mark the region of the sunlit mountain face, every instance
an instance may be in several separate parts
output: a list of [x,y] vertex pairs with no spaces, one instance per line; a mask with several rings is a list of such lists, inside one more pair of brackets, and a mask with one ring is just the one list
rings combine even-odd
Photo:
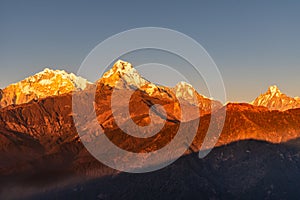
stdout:
[[267,92],[263,94],[262,94],[253,101],[252,104],[256,106],[262,106],[266,107],[271,110],[280,110],[282,111],[290,109],[299,108],[300,106],[300,104],[299,97],[290,97],[285,94],[282,93],[276,85],[272,86],[270,86]]
[[[300,133],[300,103],[298,98],[289,97],[281,92],[276,86],[271,86],[266,93],[261,95],[250,104],[229,103],[223,106],[219,101],[202,96],[188,83],[180,82],[173,88],[157,85],[142,77],[130,63],[119,60],[95,84],[66,71],[48,69],[0,90],[0,156],[0,199],[20,198],[37,199],[66,199],[70,198],[99,199],[116,199],[120,197],[124,199],[181,199],[238,198],[258,196],[262,198],[292,198],[298,195],[300,159],[299,139]],[[72,109],[72,99],[75,95],[84,109],[87,99],[92,99],[97,119],[92,115],[81,116],[88,122],[79,131],[83,131],[86,138],[94,138],[99,134],[104,134],[114,144],[125,150],[137,153],[153,152],[167,145],[177,133],[179,126],[183,127],[186,133],[196,129],[197,133],[184,155],[173,164],[159,171],[143,174],[128,174],[109,168],[94,158],[83,145],[74,123],[74,113]],[[133,92],[129,101],[130,118],[139,126],[145,126],[151,123],[151,119],[159,119],[156,125],[160,126],[160,119],[165,121],[160,131],[150,138],[140,139],[126,134],[115,121],[125,125],[129,119],[121,115],[129,108],[121,102],[115,105],[120,114],[113,115],[111,107],[113,90],[122,91],[115,96],[121,100],[123,94]],[[215,124],[215,131],[221,132],[215,148],[205,159],[199,159],[197,155],[206,135],[210,123]],[[166,113],[159,109],[155,110],[152,117],[149,116],[150,107],[157,104],[161,105]],[[224,109],[226,116],[224,127],[218,126]],[[104,133],[96,132],[98,126],[102,126]],[[130,126],[126,129],[143,135]],[[188,113],[180,113],[183,106]],[[212,107],[216,117],[211,117]]]
[[9,105],[16,104],[21,104],[26,103],[32,100],[36,100],[52,96],[55,96],[64,94],[69,93],[73,91],[80,90],[84,90],[89,83],[86,79],[76,76],[72,73],[68,73],[63,70],[53,70],[46,68],[41,72],[27,78],[17,83],[10,85],[2,90],[1,91],[1,99],[0,103],[1,107],[5,107]]

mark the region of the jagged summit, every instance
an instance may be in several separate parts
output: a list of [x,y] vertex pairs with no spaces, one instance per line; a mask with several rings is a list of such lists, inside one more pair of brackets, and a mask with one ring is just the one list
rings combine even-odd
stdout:
[[191,84],[190,84],[186,82],[182,81],[178,83],[177,83],[175,87],[174,86],[174,91],[177,97],[185,100],[192,104],[197,105],[198,103],[198,97],[197,99],[198,94]]
[[262,94],[254,100],[251,104],[257,106],[262,106],[266,107],[270,110],[278,110],[282,111],[295,108],[299,108],[300,107],[300,103],[299,99],[287,96],[286,94],[281,93],[280,89],[275,85],[269,87],[266,93]]
[[[100,80],[101,83],[108,85],[112,87],[121,88],[125,88],[129,86],[134,86],[143,90],[150,94],[154,94],[155,90],[159,88],[166,88],[166,87],[156,84],[150,82],[141,76],[135,68],[128,62],[120,60],[118,60],[113,66],[111,69],[104,73],[103,77]],[[183,92],[191,96],[194,94],[192,94],[195,90],[191,85],[185,82],[181,81],[173,88],[176,94],[180,97],[184,96]]]
[[53,96],[67,93],[78,90],[84,90],[89,82],[85,79],[81,77],[78,77],[72,73],[68,73],[63,70],[53,70],[46,67],[44,70],[17,83],[12,84],[3,89],[0,101],[0,107],[4,107],[13,104],[19,104],[26,103],[34,99],[44,98],[49,96]]
[[268,89],[268,91],[273,97],[275,95],[280,96],[278,95],[282,94],[278,87],[276,85],[272,85],[274,86],[270,86]]
[[[20,104],[46,97],[59,95],[79,90],[84,90],[89,83],[86,79],[77,76],[72,73],[68,73],[63,70],[53,70],[46,67],[44,70],[17,83],[11,85],[0,91],[0,108],[2,108],[12,104]],[[111,69],[104,73],[103,77],[99,79],[98,83],[120,89],[136,89],[138,88],[149,95],[158,99],[168,99],[174,101],[177,97],[192,105],[202,106],[200,107],[206,111],[203,113],[208,113],[211,109],[211,105],[215,105],[215,101],[209,99],[197,93],[193,86],[185,82],[180,82],[173,88],[163,86],[152,83],[141,76],[138,72],[129,62],[118,60]],[[218,107],[223,106],[219,103],[217,103]]]
[[[58,83],[64,82],[71,81],[75,89],[83,90],[86,88],[88,81],[85,79],[81,77],[79,77],[72,73],[68,73],[64,70],[54,70],[47,68],[44,69],[44,70],[36,74],[25,79],[26,81],[33,82],[39,82],[40,84],[49,85],[57,83],[57,79],[59,79]],[[66,84],[61,84],[64,85]]]
[[194,90],[193,86],[190,84],[184,81],[181,81],[177,83],[174,88],[178,89],[181,88],[186,87],[190,88]]
[[107,85],[118,88],[124,88],[133,87],[138,88],[151,96],[164,96],[166,97],[171,96],[169,92],[173,92],[177,98],[183,99],[193,105],[199,105],[198,101],[199,97],[204,99],[204,96],[199,95],[192,85],[183,81],[179,82],[174,88],[170,88],[156,84],[150,82],[141,76],[135,68],[129,63],[125,61],[118,60],[111,69],[106,72],[100,80],[100,83]]
[[150,82],[148,82],[148,81],[141,77],[141,76],[137,71],[135,68],[133,68],[131,64],[125,61],[119,60],[113,65],[111,69],[104,73],[103,77],[100,80],[101,83],[108,85],[112,87],[123,88],[129,86],[133,86],[138,88]]

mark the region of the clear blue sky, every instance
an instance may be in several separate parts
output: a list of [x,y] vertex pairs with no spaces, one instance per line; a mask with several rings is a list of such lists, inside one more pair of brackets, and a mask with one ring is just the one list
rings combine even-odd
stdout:
[[177,30],[190,36],[202,44],[217,64],[223,76],[229,101],[249,101],[265,91],[269,85],[276,84],[287,94],[293,96],[300,96],[299,85],[300,87],[300,2],[294,1],[177,1],[70,1],[0,1],[0,87],[4,87],[10,83],[15,82],[41,70],[46,67],[62,69],[75,73],[86,55],[100,42],[112,35],[128,29],[147,26],[158,26]]

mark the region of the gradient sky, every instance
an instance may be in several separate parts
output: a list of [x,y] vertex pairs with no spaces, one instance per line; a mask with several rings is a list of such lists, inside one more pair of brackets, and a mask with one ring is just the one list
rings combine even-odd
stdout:
[[294,1],[171,1],[104,1],[29,1],[0,1],[0,88],[4,87],[12,82],[16,82],[47,67],[65,70],[76,73],[81,63],[86,56],[98,43],[119,32],[138,27],[155,26],[169,28],[182,32],[198,41],[208,52],[219,67],[225,83],[228,100],[233,101],[250,101],[266,90],[269,85],[277,84],[286,94],[293,96],[300,96],[298,88],[300,84],[300,2]]

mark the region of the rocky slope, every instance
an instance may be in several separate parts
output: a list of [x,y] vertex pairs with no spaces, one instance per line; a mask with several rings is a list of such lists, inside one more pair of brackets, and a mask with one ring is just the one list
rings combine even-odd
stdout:
[[262,106],[266,107],[271,110],[278,110],[282,111],[290,109],[299,108],[300,108],[300,102],[298,98],[294,98],[290,97],[285,94],[281,93],[281,92],[278,87],[274,85],[274,86],[269,87],[268,91],[266,93],[262,94],[254,100],[251,104],[257,106]]
[[[300,134],[300,109],[291,110],[283,112],[271,111],[262,107],[257,107],[245,104],[227,104],[227,114],[225,127],[217,144],[218,148],[211,153],[204,160],[200,160],[197,156],[184,158],[169,167],[157,172],[140,175],[123,174],[119,177],[117,172],[104,166],[93,158],[84,148],[73,131],[72,121],[63,121],[62,117],[68,119],[69,114],[67,110],[57,117],[45,114],[51,109],[56,109],[68,102],[69,96],[65,95],[60,99],[54,97],[27,104],[22,110],[20,106],[10,107],[5,111],[0,113],[0,119],[5,119],[4,127],[1,131],[1,147],[6,145],[7,149],[1,149],[3,159],[0,167],[3,181],[0,188],[4,188],[2,194],[7,195],[6,183],[13,183],[14,187],[18,186],[24,190],[32,192],[32,188],[36,188],[36,193],[43,191],[49,191],[49,187],[53,184],[67,184],[71,188],[61,191],[55,191],[57,198],[81,194],[86,197],[98,196],[110,199],[120,195],[130,199],[142,194],[153,195],[151,191],[157,191],[167,183],[169,189],[164,194],[172,196],[174,191],[178,191],[178,197],[195,197],[199,196],[216,197],[240,198],[247,194],[267,196],[266,195],[285,197],[296,193],[284,193],[293,189],[289,184],[292,176],[296,180],[295,173],[299,168],[298,164],[299,150],[293,150],[294,145],[287,144],[279,146],[258,142],[240,142],[249,139],[256,139],[281,144],[294,138],[298,138]],[[122,135],[122,131],[118,129],[112,129],[106,133],[115,144],[126,150],[144,151],[152,145],[163,146],[170,139],[162,136],[175,132],[177,124],[171,121],[158,135],[160,142],[152,141],[135,141]],[[200,147],[210,119],[209,114],[202,117],[198,133],[190,149],[190,153],[196,152]],[[16,118],[23,123],[29,122],[36,118],[35,123],[54,123],[53,130],[48,130],[39,126],[26,129],[15,126],[9,126]],[[83,174],[87,177],[103,177],[97,181],[91,183],[87,182],[82,185],[84,179],[73,180],[73,178]],[[127,193],[138,186],[129,182],[133,180],[139,183],[141,193]],[[191,123],[182,124],[188,132],[195,124]],[[35,117],[28,115],[22,119],[22,113],[35,112]],[[243,179],[247,180],[247,184],[239,184]],[[117,193],[112,185],[119,185]],[[235,145],[228,145],[235,141],[241,141]],[[156,187],[152,184],[154,180],[160,186]],[[34,132],[45,133],[40,135],[35,135]],[[217,183],[226,183],[223,187]],[[42,109],[36,109],[42,104]],[[46,119],[40,119],[43,114]],[[22,132],[12,132],[16,129]],[[166,180],[172,180],[168,185]],[[11,113],[6,116],[7,110]],[[160,177],[159,181],[154,177]],[[273,188],[281,188],[279,191]],[[47,194],[41,196],[47,198]]]
[[[4,174],[8,175],[17,172],[52,170],[56,169],[58,165],[61,170],[66,170],[73,173],[94,174],[102,173],[97,170],[100,164],[88,154],[88,153],[83,147],[73,123],[71,105],[72,105],[70,94],[55,96],[32,102],[20,105],[9,106],[0,110],[0,134],[1,138],[0,153],[3,158],[8,158],[0,164],[0,174]],[[218,147],[236,141],[250,139],[254,139],[266,141],[273,143],[281,143],[300,137],[300,109],[289,110],[284,112],[274,111],[270,111],[266,108],[253,106],[248,104],[230,104],[221,109],[226,109],[227,114],[224,128],[217,144]],[[158,134],[152,137],[145,139],[135,138],[125,134],[116,124],[110,113],[110,107],[105,105],[102,98],[101,104],[97,106],[98,117],[97,122],[93,121],[92,116],[83,116],[86,120],[92,122],[81,128],[87,136],[95,134],[96,127],[92,126],[101,124],[104,129],[107,136],[113,143],[126,150],[136,152],[150,152],[166,145],[174,136],[178,130],[178,126],[181,124],[186,132],[192,131],[196,127],[198,132],[189,151],[197,152],[201,146],[203,139],[206,134],[209,123],[218,124],[218,112],[216,118],[212,119],[209,114],[201,117],[200,121],[200,125],[193,120],[188,122],[181,123],[173,117],[169,109],[169,119]],[[136,104],[132,107],[131,112],[134,122],[141,126],[148,123],[149,117],[146,113],[149,112],[149,104],[143,103],[142,99],[147,99],[149,103],[159,101],[140,92],[133,98],[132,102],[140,103],[141,105]],[[82,103],[86,102],[86,98],[90,95],[88,91],[82,91],[77,94],[83,98]],[[103,88],[101,94],[108,98],[105,92],[110,92],[109,88]],[[169,102],[162,101],[157,103],[164,103],[168,104]],[[121,104],[119,109],[123,109]],[[69,164],[62,164],[65,162]]]
[[26,103],[32,100],[35,100],[51,96],[55,96],[67,93],[78,90],[82,90],[86,88],[89,83],[86,79],[76,76],[72,73],[68,73],[62,70],[52,70],[47,68],[42,71],[19,82],[8,86],[0,91],[0,108],[5,107],[9,105]]
[[[266,141],[272,143],[282,143],[300,137],[300,109],[293,109],[285,111],[276,111],[278,110],[271,111],[264,107],[259,107],[248,104],[235,104],[231,103],[222,109],[226,109],[226,118],[224,126],[222,132],[218,141],[217,146],[231,143],[231,142],[250,139]],[[210,119],[210,115],[207,115],[201,118],[202,125],[207,124],[212,120],[212,123],[218,123],[218,117],[215,119]],[[196,137],[195,140],[197,144],[202,142],[198,137],[203,136],[206,130],[204,126],[200,126],[199,132]]]

